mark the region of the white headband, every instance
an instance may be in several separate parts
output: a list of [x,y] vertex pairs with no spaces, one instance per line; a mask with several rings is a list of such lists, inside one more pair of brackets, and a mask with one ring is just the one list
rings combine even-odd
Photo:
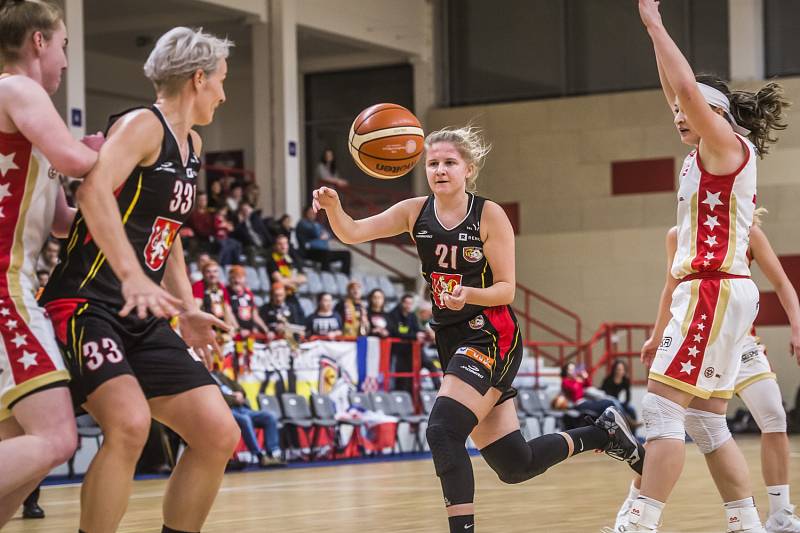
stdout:
[[698,82],[697,85],[703,95],[706,102],[710,105],[724,110],[731,123],[734,131],[743,136],[749,135],[751,131],[741,126],[737,123],[730,110],[730,101],[722,92],[708,85]]

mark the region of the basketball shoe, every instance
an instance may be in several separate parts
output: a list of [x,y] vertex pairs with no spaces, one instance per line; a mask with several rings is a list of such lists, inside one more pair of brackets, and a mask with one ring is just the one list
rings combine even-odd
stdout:
[[639,443],[629,426],[626,417],[614,407],[609,407],[594,422],[595,426],[608,432],[610,438],[609,443],[602,449],[606,454],[615,459],[627,462],[634,471],[641,475],[643,469],[645,453],[644,447]]
[[794,512],[795,508],[794,504],[790,506],[770,515],[765,525],[765,528],[768,533],[800,533],[800,518]]

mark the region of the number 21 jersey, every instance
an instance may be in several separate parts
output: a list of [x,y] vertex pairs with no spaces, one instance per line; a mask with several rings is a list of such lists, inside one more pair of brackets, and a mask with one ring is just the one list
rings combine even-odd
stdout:
[[[187,163],[182,160],[177,139],[161,111],[155,105],[148,108],[156,115],[163,127],[163,140],[158,158],[153,165],[136,167],[115,193],[125,232],[146,275],[157,284],[161,282],[172,245],[193,207],[200,161],[194,150],[190,136]],[[124,302],[121,292],[121,285],[102,252],[96,244],[79,209],[65,244],[62,248],[59,262],[42,296],[43,303],[65,298],[89,300],[102,303],[113,309],[122,307]],[[132,109],[110,118],[109,128],[118,118],[134,110]]]
[[483,252],[483,243],[480,236],[480,223],[482,211],[486,199],[469,193],[467,214],[461,222],[449,229],[440,222],[436,213],[435,199],[433,195],[428,197],[414,225],[412,236],[415,242],[422,265],[422,275],[429,285],[433,307],[433,321],[431,325],[436,329],[446,326],[469,321],[482,311],[482,306],[468,304],[458,311],[447,309],[442,300],[442,293],[451,292],[458,284],[467,287],[485,288],[493,284],[492,270]]

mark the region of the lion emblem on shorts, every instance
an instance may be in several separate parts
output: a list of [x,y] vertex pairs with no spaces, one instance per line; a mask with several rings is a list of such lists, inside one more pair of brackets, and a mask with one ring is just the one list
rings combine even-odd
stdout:
[[707,367],[704,372],[704,376],[709,379],[713,377],[715,372],[714,368],[712,367]]
[[465,260],[469,262],[474,263],[479,261],[483,258],[483,254],[481,248],[477,247],[464,247],[462,254]]

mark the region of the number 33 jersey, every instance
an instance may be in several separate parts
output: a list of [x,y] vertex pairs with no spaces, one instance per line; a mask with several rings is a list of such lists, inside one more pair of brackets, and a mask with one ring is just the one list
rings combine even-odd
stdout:
[[[126,236],[133,247],[140,266],[149,278],[158,285],[162,280],[171,248],[193,207],[200,161],[194,150],[190,135],[188,140],[189,152],[186,163],[182,159],[178,142],[170,126],[157,106],[146,107],[160,120],[163,130],[163,138],[160,155],[153,165],[137,166],[115,193]],[[42,296],[43,303],[66,298],[91,300],[116,310],[124,305],[120,283],[89,231],[80,209],[60,254],[60,260]],[[110,117],[109,128],[118,119],[135,109]]]
[[480,234],[480,222],[482,212],[486,199],[469,193],[467,214],[461,222],[448,230],[439,220],[433,195],[428,197],[414,225],[412,236],[415,242],[422,265],[422,275],[429,285],[433,310],[433,328],[438,328],[468,321],[481,313],[484,307],[468,304],[458,311],[447,309],[442,299],[442,294],[452,292],[457,285],[468,287],[486,288],[493,284],[492,270],[483,252],[483,244]]

